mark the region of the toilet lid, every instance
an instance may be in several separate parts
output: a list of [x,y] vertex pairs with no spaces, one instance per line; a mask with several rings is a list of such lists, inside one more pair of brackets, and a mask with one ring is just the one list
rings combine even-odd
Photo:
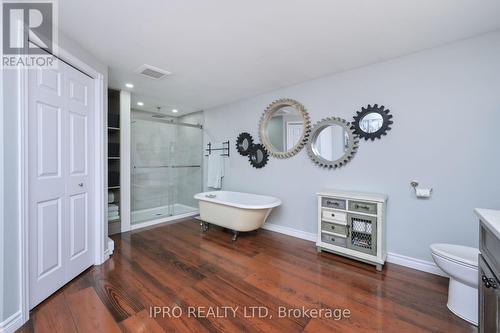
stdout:
[[431,244],[431,251],[436,254],[443,257],[448,258],[457,262],[462,263],[476,267],[478,266],[478,259],[479,249],[471,247],[452,244]]

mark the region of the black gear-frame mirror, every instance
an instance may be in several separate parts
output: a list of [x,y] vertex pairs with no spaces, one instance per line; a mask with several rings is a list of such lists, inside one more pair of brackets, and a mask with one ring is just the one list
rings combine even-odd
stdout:
[[247,156],[250,152],[254,142],[252,137],[249,133],[245,132],[241,132],[237,138],[236,143],[236,148],[239,154],[243,156]]
[[254,144],[252,147],[250,152],[248,156],[249,157],[249,161],[252,166],[259,169],[263,167],[267,164],[269,157],[269,155],[265,147],[261,144]]
[[380,139],[382,135],[386,135],[391,128],[393,116],[389,113],[390,109],[386,109],[383,105],[374,104],[366,107],[362,107],[361,111],[357,111],[357,113],[354,117],[354,120],[351,127],[358,136],[367,140],[371,140]]

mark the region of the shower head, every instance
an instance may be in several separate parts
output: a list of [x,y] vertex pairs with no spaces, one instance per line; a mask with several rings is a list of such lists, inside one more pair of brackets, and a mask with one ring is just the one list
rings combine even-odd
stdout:
[[158,112],[157,114],[153,114],[152,117],[155,118],[165,118],[168,116],[164,114],[161,114],[161,106],[157,106],[157,112]]

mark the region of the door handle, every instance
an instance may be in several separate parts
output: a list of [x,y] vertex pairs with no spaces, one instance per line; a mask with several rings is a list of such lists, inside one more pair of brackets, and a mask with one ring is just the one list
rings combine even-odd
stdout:
[[83,187],[84,184],[83,183],[79,183],[78,185],[79,187]]

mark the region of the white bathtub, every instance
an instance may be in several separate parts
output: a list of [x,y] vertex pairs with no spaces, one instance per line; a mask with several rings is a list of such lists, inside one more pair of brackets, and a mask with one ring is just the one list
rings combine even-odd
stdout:
[[235,230],[235,237],[232,239],[236,239],[237,232],[253,231],[262,227],[273,208],[281,205],[281,200],[273,197],[246,193],[225,191],[215,191],[211,192],[205,192],[197,194],[193,197],[199,201],[199,205],[200,217],[202,221],[230,229]]

